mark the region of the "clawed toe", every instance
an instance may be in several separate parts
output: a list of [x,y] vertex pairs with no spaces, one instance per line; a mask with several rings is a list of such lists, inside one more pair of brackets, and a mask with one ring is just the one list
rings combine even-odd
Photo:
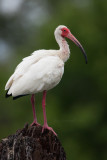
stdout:
[[42,129],[42,134],[46,128],[47,129],[53,132],[56,137],[57,135],[53,129],[47,125],[46,126],[44,125]]
[[41,124],[37,123],[39,122],[33,121],[31,125],[31,126],[35,125],[39,126]]

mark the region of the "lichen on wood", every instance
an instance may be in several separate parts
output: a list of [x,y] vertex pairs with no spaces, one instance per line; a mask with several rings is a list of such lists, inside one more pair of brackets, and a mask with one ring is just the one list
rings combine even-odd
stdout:
[[66,155],[64,151],[64,148],[62,147],[60,142],[56,136],[50,131],[46,129],[43,134],[42,131],[42,126],[38,126],[34,125],[35,126],[30,126],[27,124],[26,124],[23,129],[19,129],[14,135],[11,135],[6,138],[1,140],[0,145],[0,160],[66,160]]

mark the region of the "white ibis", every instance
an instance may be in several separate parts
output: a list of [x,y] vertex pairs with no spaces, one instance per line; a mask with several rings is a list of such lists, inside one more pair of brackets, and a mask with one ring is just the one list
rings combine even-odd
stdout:
[[45,106],[46,96],[46,92],[56,86],[60,81],[64,72],[64,64],[68,59],[70,55],[70,51],[69,46],[64,38],[68,38],[72,40],[81,50],[85,57],[86,64],[87,62],[87,56],[82,46],[78,40],[72,35],[70,31],[66,26],[62,25],[61,25],[56,28],[56,29],[54,33],[55,34],[55,38],[60,48],[59,50],[41,50],[35,51],[29,56],[23,59],[21,63],[16,67],[15,71],[9,79],[5,87],[5,90],[7,90],[6,97],[12,96],[14,100],[15,99],[23,96],[32,94],[31,99],[34,120],[32,124],[33,125],[34,124],[38,125],[37,119],[36,117],[35,106],[34,104],[35,100],[34,95],[39,92],[43,92],[42,107],[43,109],[44,123],[43,127],[42,132],[46,129],[51,130],[56,136],[56,134],[52,128],[48,126],[47,122]]

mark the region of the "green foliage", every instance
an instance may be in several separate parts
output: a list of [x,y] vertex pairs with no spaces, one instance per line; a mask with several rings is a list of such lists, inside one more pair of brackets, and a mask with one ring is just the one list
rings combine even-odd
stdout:
[[[0,18],[0,31],[1,35],[0,39],[6,42],[11,47],[11,53],[10,55],[7,49],[7,58],[0,60],[0,138],[3,138],[15,132],[19,128],[23,127],[26,122],[31,123],[33,118],[32,115],[32,111],[30,101],[30,96],[24,97],[14,101],[10,98],[5,100],[5,94],[4,87],[7,80],[23,57],[30,55],[34,50],[41,49],[57,49],[58,47],[53,34],[55,28],[60,24],[66,25],[81,43],[86,51],[88,59],[88,63],[86,66],[82,53],[71,41],[67,40],[71,50],[71,56],[69,60],[65,65],[65,72],[61,82],[58,86],[48,92],[47,99],[47,116],[49,125],[53,127],[61,141],[66,151],[68,160],[107,160],[107,84],[107,46],[106,42],[107,32],[107,0],[81,0],[51,1],[37,1],[38,3],[32,0],[30,5],[27,1],[24,1],[19,11],[12,15],[6,15],[1,13]],[[42,94],[38,94],[36,97],[36,106],[38,121],[43,124],[43,116],[41,104]],[[35,8],[43,12],[43,15],[38,14],[39,19],[33,18],[28,18],[29,15]],[[0,54],[1,57],[4,56]]]

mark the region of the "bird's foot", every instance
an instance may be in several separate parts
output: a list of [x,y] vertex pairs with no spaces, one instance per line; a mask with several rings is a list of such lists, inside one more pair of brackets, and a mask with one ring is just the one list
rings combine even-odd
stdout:
[[39,126],[40,124],[35,120],[34,120],[31,125],[31,126],[35,125]]
[[47,125],[43,125],[42,132],[43,133],[45,129],[51,130],[54,134],[56,137],[57,135],[53,129]]

